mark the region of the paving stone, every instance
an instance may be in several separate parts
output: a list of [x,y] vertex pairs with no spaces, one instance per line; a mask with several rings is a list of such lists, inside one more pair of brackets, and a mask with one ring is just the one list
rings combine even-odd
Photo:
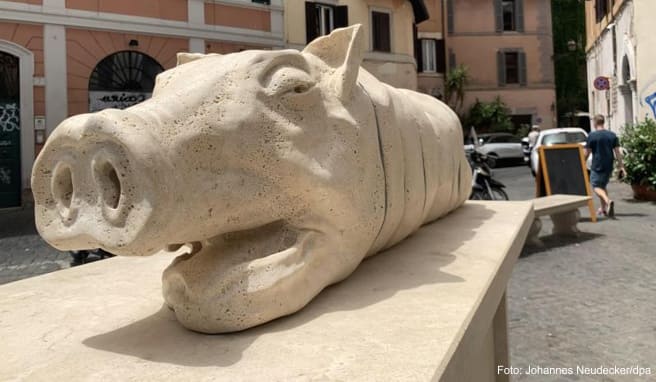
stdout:
[[[583,222],[578,227],[585,233],[578,239],[547,237],[545,249],[525,248],[513,272],[508,291],[509,336],[512,366],[525,368],[529,366],[558,367],[638,366],[651,368],[652,376],[588,376],[584,375],[562,376],[514,376],[513,381],[631,381],[656,380],[656,264],[656,247],[653,240],[656,235],[656,203],[633,201],[630,186],[612,182],[609,188],[612,198],[616,201],[617,219],[602,218],[598,223],[590,223],[588,210],[581,209]],[[527,169],[518,167],[499,170],[494,174],[511,186],[510,199],[523,200],[534,197],[534,182]],[[551,230],[549,218],[543,218],[543,236]]]

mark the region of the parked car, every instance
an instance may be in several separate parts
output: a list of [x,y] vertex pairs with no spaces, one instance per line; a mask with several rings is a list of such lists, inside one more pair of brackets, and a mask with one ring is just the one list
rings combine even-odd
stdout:
[[[566,127],[562,128],[558,128],[545,130],[541,131],[537,139],[536,144],[531,150],[530,159],[530,165],[532,174],[535,176],[539,165],[538,160],[538,148],[541,146],[549,146],[553,145],[578,143],[585,147],[588,135],[586,131],[577,127]],[[588,159],[587,166],[589,170],[591,163],[591,155]]]
[[[499,160],[518,160],[523,158],[521,139],[509,133],[491,133],[489,134],[482,134],[478,135],[478,146],[477,151],[485,155],[488,159],[488,165],[494,168]],[[465,150],[469,151],[473,150],[473,145],[465,145]]]

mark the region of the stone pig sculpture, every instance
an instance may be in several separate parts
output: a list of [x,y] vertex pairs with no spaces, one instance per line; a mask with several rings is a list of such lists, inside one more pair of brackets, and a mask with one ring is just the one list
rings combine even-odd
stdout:
[[388,86],[360,68],[366,43],[359,25],[335,31],[310,43],[304,50],[246,51],[225,55],[179,55],[179,66],[159,74],[152,98],[125,110],[109,110],[70,117],[54,130],[35,163],[32,180],[38,230],[45,240],[62,250],[100,247],[116,255],[151,255],[163,249],[172,250],[186,244],[188,253],[176,258],[163,274],[163,296],[182,324],[195,331],[216,333],[242,330],[294,312],[302,308],[325,287],[349,276],[364,258],[399,242],[418,228],[454,210],[468,198],[471,185],[470,170],[463,151],[461,127],[455,114],[444,104],[427,95]]

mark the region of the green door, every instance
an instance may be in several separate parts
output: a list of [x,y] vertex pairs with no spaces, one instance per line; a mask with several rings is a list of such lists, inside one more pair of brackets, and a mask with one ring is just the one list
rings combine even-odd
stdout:
[[17,57],[0,51],[0,208],[21,206],[21,174],[20,151],[20,106],[19,81],[19,61]]

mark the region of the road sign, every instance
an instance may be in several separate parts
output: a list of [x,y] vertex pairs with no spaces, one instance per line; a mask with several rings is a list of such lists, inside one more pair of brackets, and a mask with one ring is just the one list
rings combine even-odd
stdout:
[[593,84],[596,90],[601,90],[599,91],[611,89],[610,88],[610,82],[608,77],[600,76],[594,80]]

